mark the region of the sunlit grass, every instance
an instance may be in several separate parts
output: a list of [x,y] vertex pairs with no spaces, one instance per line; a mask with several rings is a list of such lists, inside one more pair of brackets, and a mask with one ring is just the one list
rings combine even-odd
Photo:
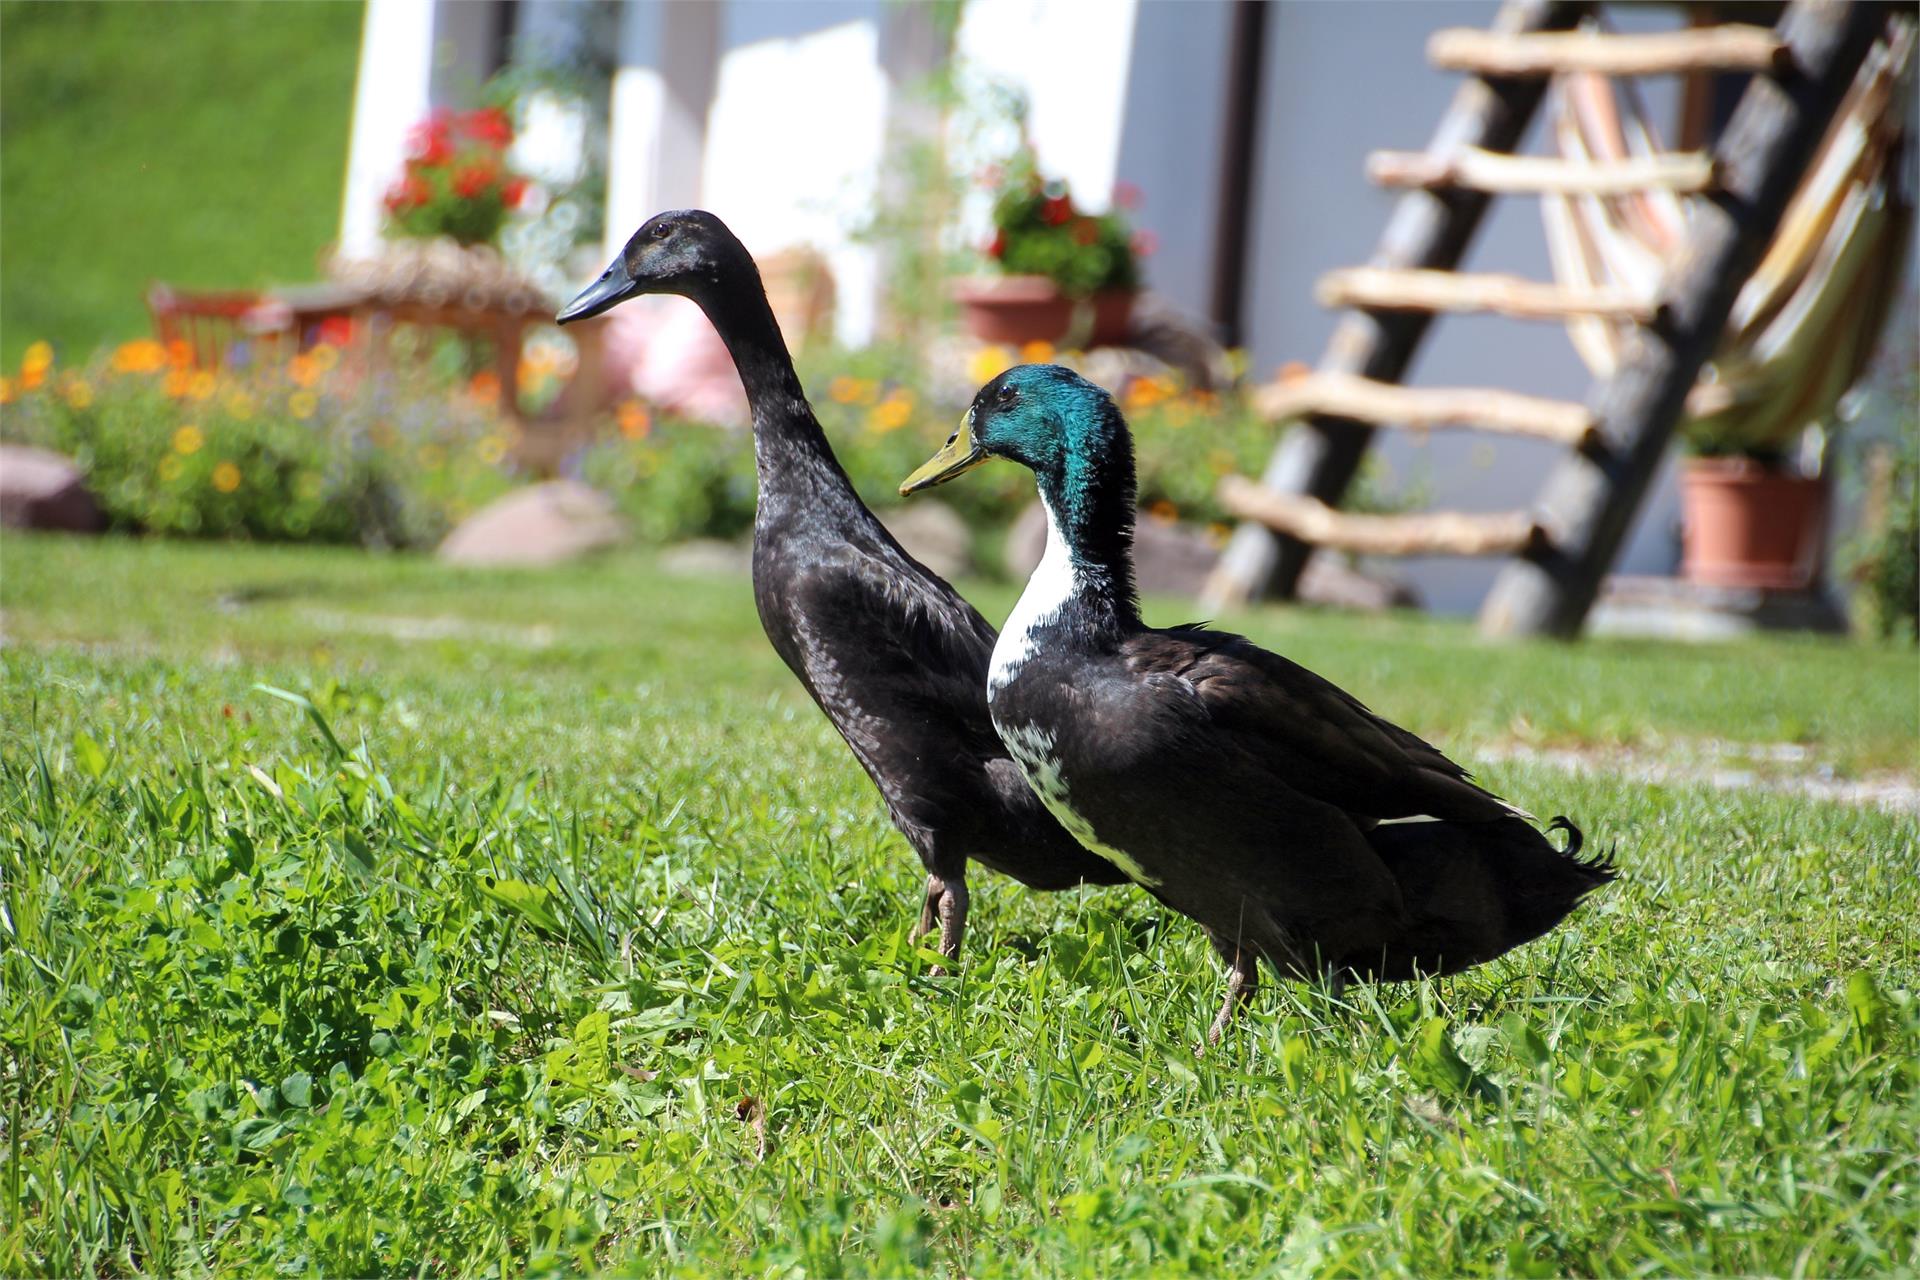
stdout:
[[[632,558],[543,573],[455,573],[421,560],[305,550],[7,537],[0,591],[8,643],[0,658],[0,1273],[595,1271],[761,1274],[1882,1273],[1920,1266],[1914,826],[1911,818],[1755,793],[1648,787],[1510,762],[1485,774],[1530,809],[1576,814],[1625,875],[1554,936],[1444,983],[1350,991],[1347,1009],[1275,983],[1221,1051],[1192,1056],[1219,992],[1215,961],[1195,928],[1127,888],[1039,896],[982,874],[964,971],[934,980],[907,938],[919,871],[849,756],[764,645],[744,581],[671,578]],[[1527,734],[1558,741],[1802,740],[1817,759],[1883,769],[1912,753],[1914,681],[1910,654],[1821,643],[1485,648],[1451,624],[1274,612],[1236,621],[1471,759],[1473,745]]]

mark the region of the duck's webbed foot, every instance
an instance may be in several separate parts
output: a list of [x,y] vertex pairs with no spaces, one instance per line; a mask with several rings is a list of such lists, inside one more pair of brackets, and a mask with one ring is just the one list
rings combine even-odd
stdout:
[[[970,898],[963,876],[945,878],[935,874],[929,874],[922,913],[915,935],[916,940],[933,931],[937,923],[940,935],[939,950],[949,961],[957,961],[963,941]],[[931,976],[945,976],[945,966],[935,966],[930,971]]]
[[1233,1021],[1240,1007],[1250,1002],[1257,990],[1259,981],[1257,957],[1250,950],[1235,946],[1230,953],[1222,947],[1227,963],[1227,992],[1221,1008],[1209,1030],[1206,1044],[1196,1049],[1196,1056],[1204,1055],[1206,1047],[1218,1043]]

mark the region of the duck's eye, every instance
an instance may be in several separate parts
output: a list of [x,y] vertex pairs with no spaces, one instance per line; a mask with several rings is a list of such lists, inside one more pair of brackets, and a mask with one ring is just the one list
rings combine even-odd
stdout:
[[998,394],[997,399],[1000,404],[1009,405],[1017,402],[1019,395],[1018,390],[1011,386],[1004,386]]
[[671,234],[672,228],[668,225],[662,224],[653,228],[652,233],[652,237],[656,240],[664,240]]

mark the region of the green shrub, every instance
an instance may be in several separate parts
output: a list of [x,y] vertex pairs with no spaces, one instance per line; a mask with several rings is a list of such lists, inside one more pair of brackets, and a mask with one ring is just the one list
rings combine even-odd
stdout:
[[1868,624],[1882,637],[1900,636],[1920,642],[1920,440],[1909,430],[1889,455],[1885,513],[1877,528],[1865,530],[1851,550],[1850,575],[1860,588]]

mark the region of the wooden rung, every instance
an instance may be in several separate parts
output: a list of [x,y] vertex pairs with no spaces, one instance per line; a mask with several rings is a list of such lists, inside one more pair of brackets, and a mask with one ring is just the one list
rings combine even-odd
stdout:
[[1256,392],[1255,405],[1268,419],[1279,420],[1318,415],[1351,419],[1376,425],[1415,428],[1465,428],[1546,440],[1577,447],[1587,443],[1596,428],[1593,414],[1579,403],[1482,388],[1412,388],[1340,373],[1318,373],[1269,385]]
[[1774,72],[1788,69],[1792,55],[1785,42],[1769,28],[1735,23],[1668,32],[1625,35],[1583,31],[1510,34],[1470,28],[1442,29],[1428,41],[1428,59],[1439,68],[1488,76],[1541,76],[1571,72],[1632,76],[1701,71]]
[[1436,270],[1362,267],[1337,269],[1321,277],[1315,293],[1324,306],[1384,310],[1416,310],[1442,312],[1491,312],[1518,318],[1558,320],[1585,316],[1649,323],[1657,313],[1655,302],[1620,289],[1575,287],[1505,275],[1460,273]]
[[1634,158],[1610,162],[1580,163],[1554,157],[1518,156],[1468,147],[1446,157],[1422,152],[1376,151],[1367,158],[1369,180],[1381,186],[1434,189],[1456,187],[1494,193],[1540,193],[1602,195],[1628,194],[1655,188],[1690,194],[1713,191],[1717,178],[1713,157],[1701,151]]
[[1435,554],[1465,556],[1510,555],[1528,548],[1541,534],[1532,516],[1525,512],[1478,514],[1443,512],[1400,515],[1375,515],[1341,512],[1312,497],[1277,493],[1246,477],[1229,474],[1221,478],[1217,492],[1223,507],[1236,517],[1253,520],[1312,545],[1360,554],[1385,555]]

